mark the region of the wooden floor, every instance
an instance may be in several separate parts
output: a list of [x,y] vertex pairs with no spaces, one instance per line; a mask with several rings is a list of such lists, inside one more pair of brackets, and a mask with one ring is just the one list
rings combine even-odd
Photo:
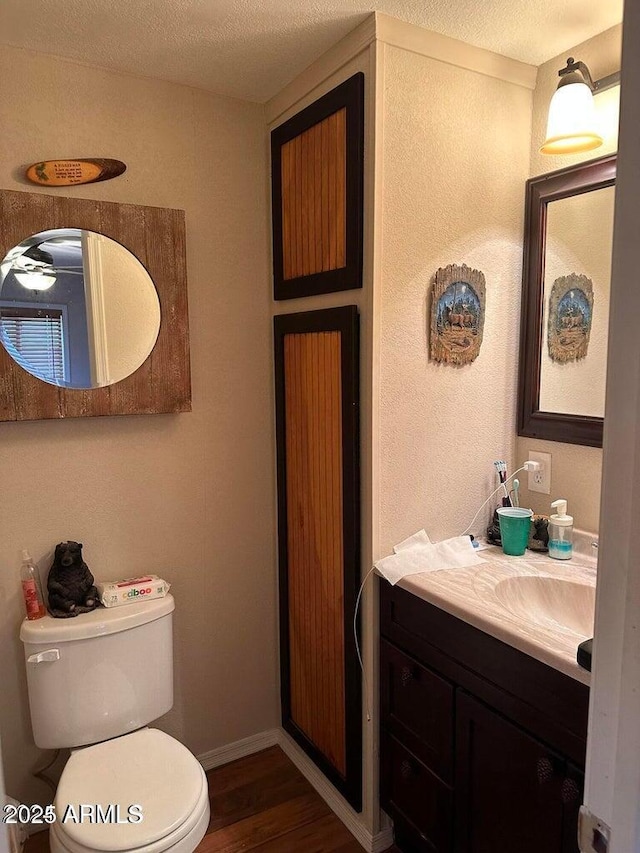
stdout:
[[[208,772],[211,809],[211,818],[207,833],[195,853],[238,853],[248,851],[258,853],[362,853],[362,848],[297,769],[278,747],[274,747]],[[30,837],[25,847],[25,853],[48,853],[48,833],[39,833]],[[386,853],[401,853],[394,846]]]

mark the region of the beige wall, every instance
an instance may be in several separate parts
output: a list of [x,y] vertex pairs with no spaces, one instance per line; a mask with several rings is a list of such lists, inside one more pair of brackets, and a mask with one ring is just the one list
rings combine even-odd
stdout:
[[[494,459],[506,459],[514,467],[515,406],[523,215],[523,186],[528,175],[531,123],[531,90],[388,45],[385,50],[383,250],[380,304],[379,445],[380,495],[378,556],[388,553],[393,545],[424,525],[431,536],[441,538],[462,532],[495,483]],[[429,294],[435,270],[452,262],[482,269],[486,278],[486,315],[481,353],[473,364],[459,367],[431,362],[428,357]],[[481,532],[489,517],[483,513],[474,529]]]
[[[558,79],[557,73],[570,55],[587,63],[595,80],[620,69],[622,28],[620,24],[540,66],[533,101],[530,176],[538,175],[611,153],[616,152],[619,99],[619,87],[598,95],[595,102],[605,135],[605,144],[597,150],[575,155],[551,156],[539,154],[539,148],[544,139],[549,102],[557,85]],[[602,449],[535,440],[519,437],[516,444],[518,459],[525,459],[529,449],[552,453],[552,472],[551,495],[529,493],[526,487],[526,478],[522,478],[522,502],[537,511],[548,515],[550,502],[559,497],[567,498],[577,527],[596,533],[599,527],[600,491],[602,464]]]
[[86,560],[97,578],[115,578],[153,570],[171,581],[177,604],[175,623],[175,708],[159,724],[199,754],[278,724],[274,551],[272,384],[270,361],[267,171],[263,108],[171,84],[107,72],[3,46],[0,62],[0,187],[30,190],[19,178],[21,166],[45,157],[110,156],[127,162],[127,174],[110,182],[57,191],[67,195],[186,209],[193,398],[192,414],[0,424],[0,606],[1,610],[0,717],[7,792],[27,802],[47,799],[49,791],[29,774],[39,755],[31,740],[22,653],[17,636],[23,608],[18,585],[19,549],[26,546],[48,568],[46,553],[61,539],[83,540]]

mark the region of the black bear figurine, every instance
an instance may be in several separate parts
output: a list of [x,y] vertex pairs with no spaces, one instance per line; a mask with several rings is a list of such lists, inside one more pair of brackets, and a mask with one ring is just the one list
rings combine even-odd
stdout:
[[52,616],[59,618],[67,618],[91,611],[99,606],[98,593],[94,583],[94,578],[82,557],[82,543],[69,541],[60,543],[56,546],[53,563],[49,571],[47,584],[48,592],[48,608]]
[[548,544],[549,540],[548,527],[549,521],[548,517],[537,515],[533,515],[527,548],[532,551],[544,553],[548,552]]

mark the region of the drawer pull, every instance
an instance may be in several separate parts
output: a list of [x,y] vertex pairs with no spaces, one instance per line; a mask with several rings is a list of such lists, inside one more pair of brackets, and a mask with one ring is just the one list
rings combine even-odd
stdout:
[[580,794],[580,788],[574,779],[569,778],[565,778],[562,785],[561,792],[562,800],[564,804],[570,804],[576,801]]
[[554,770],[553,765],[550,759],[546,757],[538,759],[537,766],[537,776],[539,784],[541,785],[550,781],[554,774]]
[[414,774],[414,770],[412,764],[408,760],[404,760],[401,765],[400,770],[401,776],[404,780],[408,780]]
[[413,670],[408,666],[403,666],[401,672],[401,681],[402,687],[406,687],[415,677]]

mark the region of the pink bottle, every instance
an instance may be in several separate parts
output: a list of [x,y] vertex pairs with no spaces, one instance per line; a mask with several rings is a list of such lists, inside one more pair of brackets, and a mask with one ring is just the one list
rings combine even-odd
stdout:
[[25,603],[27,619],[32,620],[38,619],[44,617],[46,613],[39,581],[37,570],[31,559],[29,552],[26,549],[22,551],[22,563],[20,572],[23,595]]

